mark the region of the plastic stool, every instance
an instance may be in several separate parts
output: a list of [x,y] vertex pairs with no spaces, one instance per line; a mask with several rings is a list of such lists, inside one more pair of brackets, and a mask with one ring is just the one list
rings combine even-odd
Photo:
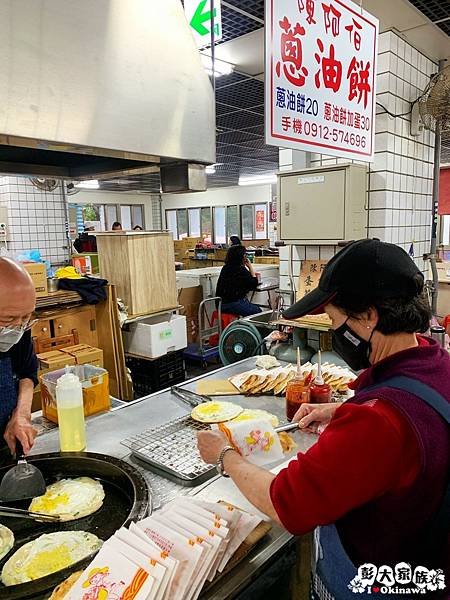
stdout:
[[[221,326],[222,332],[230,323],[239,318],[237,315],[222,312],[221,317]],[[209,339],[210,346],[218,346],[219,340],[219,334],[212,334]],[[211,328],[218,320],[218,311],[214,310],[211,316]]]

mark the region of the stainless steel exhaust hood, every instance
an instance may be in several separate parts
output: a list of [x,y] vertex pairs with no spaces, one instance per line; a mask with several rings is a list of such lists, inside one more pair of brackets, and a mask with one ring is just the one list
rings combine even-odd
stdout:
[[148,173],[166,167],[215,163],[215,112],[212,86],[203,68],[179,0],[0,0],[0,172],[77,179],[96,179],[129,173]]

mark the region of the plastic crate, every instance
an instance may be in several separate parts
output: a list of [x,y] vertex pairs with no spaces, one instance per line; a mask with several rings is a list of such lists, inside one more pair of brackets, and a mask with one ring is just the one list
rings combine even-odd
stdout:
[[180,383],[186,380],[185,364],[182,351],[175,351],[154,360],[147,360],[130,356],[126,356],[126,365],[130,370],[133,382],[135,397],[141,397],[161,390]]

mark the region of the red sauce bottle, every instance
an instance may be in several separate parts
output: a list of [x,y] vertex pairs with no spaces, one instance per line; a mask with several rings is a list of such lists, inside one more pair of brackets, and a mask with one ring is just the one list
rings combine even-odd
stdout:
[[286,416],[289,421],[291,421],[302,403],[310,403],[310,386],[300,377],[297,376],[288,383],[286,391]]
[[322,376],[321,365],[321,354],[319,350],[318,357],[318,373],[312,384],[310,388],[310,402],[314,404],[325,403],[331,402],[332,395],[332,391],[331,386],[325,383]]

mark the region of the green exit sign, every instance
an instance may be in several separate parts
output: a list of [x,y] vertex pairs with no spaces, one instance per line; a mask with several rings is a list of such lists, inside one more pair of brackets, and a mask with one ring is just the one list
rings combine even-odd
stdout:
[[209,0],[184,0],[184,10],[192,32],[199,48],[209,45],[211,42],[211,26],[213,17],[214,39],[215,42],[219,41],[222,37],[221,9],[220,0],[214,0],[213,3]]

